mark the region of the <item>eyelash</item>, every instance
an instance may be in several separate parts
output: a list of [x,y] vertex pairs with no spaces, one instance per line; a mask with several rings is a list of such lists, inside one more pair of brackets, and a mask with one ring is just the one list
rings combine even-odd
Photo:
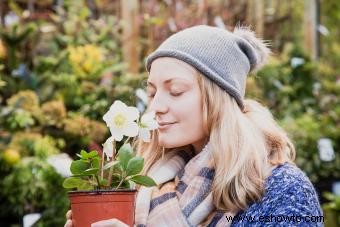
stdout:
[[[170,91],[170,95],[176,97],[177,97],[183,94],[183,92],[177,93],[171,93]],[[148,95],[148,98],[153,98],[154,96],[154,94],[150,95]]]

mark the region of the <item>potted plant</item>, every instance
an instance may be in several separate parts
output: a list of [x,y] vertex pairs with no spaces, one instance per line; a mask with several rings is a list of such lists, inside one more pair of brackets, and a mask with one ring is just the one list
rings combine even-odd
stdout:
[[[82,150],[77,156],[81,159],[73,161],[70,167],[72,175],[63,182],[64,187],[70,189],[77,189],[68,193],[71,202],[72,220],[74,226],[89,226],[96,221],[113,218],[117,218],[129,225],[133,227],[134,219],[134,211],[136,192],[136,185],[151,186],[157,185],[151,178],[140,174],[144,165],[144,159],[136,155],[128,140],[134,137],[140,137],[143,141],[148,142],[150,138],[150,130],[155,130],[158,126],[154,118],[155,116],[154,112],[147,113],[140,118],[140,114],[137,108],[128,106],[120,101],[115,101],[103,118],[110,130],[112,136],[107,139],[103,146],[103,152],[94,150],[89,152]],[[128,136],[119,149],[116,143],[122,141],[124,136]]]

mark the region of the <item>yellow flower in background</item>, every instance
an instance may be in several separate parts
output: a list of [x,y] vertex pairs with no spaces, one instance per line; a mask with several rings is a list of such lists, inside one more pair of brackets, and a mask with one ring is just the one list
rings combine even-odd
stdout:
[[5,162],[10,165],[14,165],[15,164],[20,160],[20,156],[19,152],[15,149],[10,149],[11,148],[7,149],[7,150],[3,152],[2,157]]
[[1,40],[0,41],[0,59],[2,59],[6,58],[7,54],[6,48]]
[[32,113],[38,109],[39,107],[39,98],[35,92],[31,90],[22,90],[10,97],[7,101],[8,106],[17,107],[21,108],[29,112],[33,112]]
[[41,107],[41,108],[43,115],[43,119],[44,123],[50,125],[54,125],[58,127],[61,127],[62,125],[62,121],[66,116],[66,109],[63,101],[57,100],[53,100],[55,101],[51,101],[44,103]]
[[64,127],[64,131],[68,134],[72,135],[76,137],[82,137],[88,135],[90,132],[90,126],[89,128],[90,123],[90,119],[89,119],[86,117],[79,115],[77,115],[70,118],[67,118],[63,120]]
[[94,68],[94,64],[92,60],[91,62],[91,59],[86,59],[83,64],[83,67],[84,71],[90,73],[93,68]]
[[80,77],[87,77],[87,76],[91,77],[100,67],[102,62],[103,62],[104,56],[103,50],[99,47],[95,45],[89,44],[81,46],[71,47],[68,48],[69,52],[69,60],[73,68],[74,72],[75,73]]
[[89,126],[90,129],[88,134],[89,138],[93,141],[99,142],[103,141],[106,135],[108,130],[105,124],[94,120],[91,120]]
[[76,64],[80,64],[83,58],[82,54],[81,53],[81,52],[78,47],[70,47],[68,48],[69,52],[69,59],[71,62],[72,63]]

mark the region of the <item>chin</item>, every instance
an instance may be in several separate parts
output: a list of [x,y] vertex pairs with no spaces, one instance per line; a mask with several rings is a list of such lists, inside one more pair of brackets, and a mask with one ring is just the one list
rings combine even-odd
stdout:
[[167,149],[181,147],[183,146],[188,145],[187,141],[181,140],[181,137],[176,137],[169,134],[168,135],[164,134],[164,135],[159,134],[159,140],[158,138],[159,144],[159,145],[165,148],[169,148]]
[[159,140],[159,145],[165,148],[173,148],[177,147],[176,144],[171,142],[172,141],[167,141]]
[[177,141],[169,135],[165,135],[166,134],[162,135],[159,135],[159,145],[165,148],[174,148],[179,147],[178,141]]

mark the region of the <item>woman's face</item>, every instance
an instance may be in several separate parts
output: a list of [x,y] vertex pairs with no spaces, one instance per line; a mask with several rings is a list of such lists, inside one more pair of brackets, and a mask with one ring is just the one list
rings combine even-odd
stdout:
[[193,67],[186,63],[177,59],[168,57],[163,57],[155,59],[152,63],[147,85],[147,91],[149,98],[149,109],[155,111],[156,115],[156,119],[160,127],[158,128],[160,145],[166,148],[173,148],[192,144],[198,153],[204,145],[206,136],[203,129],[202,102],[201,93],[197,79],[198,73]]

